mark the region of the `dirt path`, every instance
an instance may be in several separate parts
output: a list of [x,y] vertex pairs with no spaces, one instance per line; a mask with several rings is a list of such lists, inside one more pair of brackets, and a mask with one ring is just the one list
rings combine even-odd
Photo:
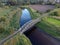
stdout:
[[33,28],[29,31],[25,32],[25,34],[31,41],[33,45],[60,45],[60,41],[57,41],[57,40],[53,38],[41,31],[39,31],[41,30],[35,27]]

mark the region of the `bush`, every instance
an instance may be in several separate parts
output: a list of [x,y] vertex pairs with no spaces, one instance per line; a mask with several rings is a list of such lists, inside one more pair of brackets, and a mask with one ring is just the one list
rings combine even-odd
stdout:
[[52,5],[52,3],[50,2],[45,3],[48,5]]
[[39,11],[36,11],[36,13],[39,13]]
[[60,4],[55,4],[56,9],[57,8],[60,8]]
[[54,13],[50,13],[50,15],[54,16],[58,16],[58,13],[56,12],[52,12]]
[[0,7],[2,7],[2,3],[0,1]]
[[3,33],[5,30],[5,28],[1,26],[0,27],[0,33]]
[[5,17],[1,17],[0,20],[1,23],[2,21],[5,22],[6,20],[6,18]]
[[49,8],[46,12],[50,12]]
[[53,13],[55,14],[53,15],[58,16],[58,13],[56,12]]
[[25,9],[25,7],[20,7],[21,9]]

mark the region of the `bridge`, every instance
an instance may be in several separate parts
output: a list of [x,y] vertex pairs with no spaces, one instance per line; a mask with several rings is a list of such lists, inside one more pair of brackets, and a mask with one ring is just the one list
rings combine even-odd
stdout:
[[25,24],[17,31],[11,35],[1,41],[0,40],[0,45],[2,45],[8,40],[12,38],[18,33],[22,34],[21,35],[26,31],[32,27],[41,20],[38,18],[34,20],[31,20]]
[[[41,45],[60,45],[60,41],[58,41],[56,39],[54,39],[53,38],[46,35],[46,36],[43,36],[43,35],[45,35],[43,32],[40,32],[38,31],[37,35],[35,34],[34,35],[32,34],[33,32],[32,33],[28,34],[30,29],[30,30],[30,33],[32,29],[34,29],[35,31],[34,32],[36,31],[37,32],[37,31],[35,30],[36,28],[31,28],[35,26],[35,24],[36,24],[41,21],[41,18],[43,18],[44,16],[47,16],[47,14],[43,15],[40,18],[34,19],[29,21],[29,22],[26,23],[20,29],[11,35],[0,41],[0,45],[4,45],[5,42],[10,39],[13,38],[14,36],[17,35],[17,33],[20,33],[20,35],[25,34],[31,40],[32,43],[36,43],[36,44],[33,44],[33,45],[36,45],[36,44],[38,45],[40,45],[40,44],[37,44],[37,43],[40,43],[40,40],[41,40],[41,43],[44,43],[44,44],[41,44]],[[32,38],[34,39],[34,41],[37,41],[37,43],[32,41],[32,39],[29,36],[32,36]],[[27,33],[26,31],[28,31]],[[38,35],[40,35],[39,37]],[[35,40],[38,39],[38,40]],[[34,36],[34,35],[36,35]],[[46,40],[48,40],[46,41]],[[31,30],[30,30],[31,29]],[[26,33],[25,33],[26,32]],[[30,34],[31,34],[31,35]],[[42,37],[41,36],[42,36]],[[37,38],[38,37],[38,38]],[[39,40],[39,41],[38,41]],[[44,42],[45,41],[45,42]]]

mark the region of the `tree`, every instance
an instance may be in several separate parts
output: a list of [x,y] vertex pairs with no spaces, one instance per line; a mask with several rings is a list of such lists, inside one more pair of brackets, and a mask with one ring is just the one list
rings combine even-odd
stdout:
[[16,5],[17,4],[17,0],[8,0],[7,3],[9,5]]

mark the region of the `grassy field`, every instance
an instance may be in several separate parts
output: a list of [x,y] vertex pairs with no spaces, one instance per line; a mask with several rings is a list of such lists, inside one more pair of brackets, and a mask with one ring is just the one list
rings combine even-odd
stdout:
[[[18,30],[20,26],[19,22],[21,14],[21,9],[19,8],[15,8],[14,10],[14,7],[10,7],[6,6],[7,7],[0,8],[0,41],[8,36],[12,34],[17,30]],[[27,37],[23,34],[24,35],[20,35],[20,33],[19,33],[11,39],[4,43],[4,45],[31,45],[31,43]]]

